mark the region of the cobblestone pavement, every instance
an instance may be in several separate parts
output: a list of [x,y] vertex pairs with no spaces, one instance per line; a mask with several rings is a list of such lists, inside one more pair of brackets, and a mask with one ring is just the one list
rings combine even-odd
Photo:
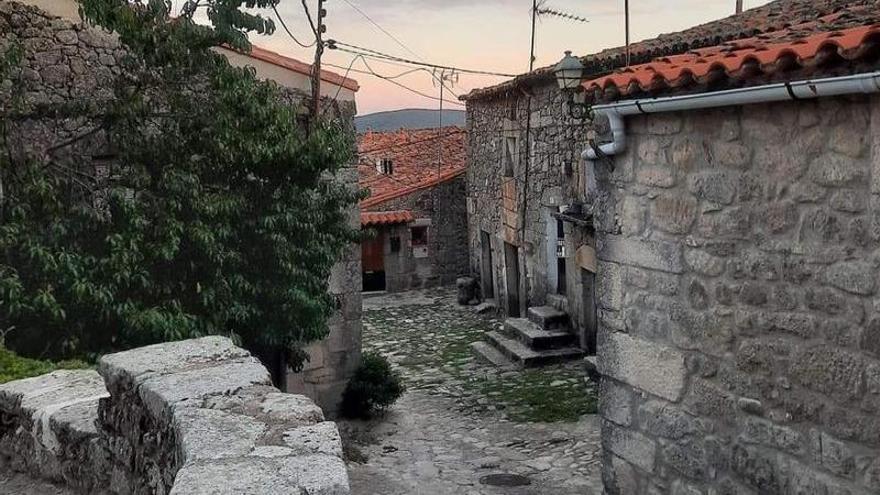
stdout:
[[44,481],[34,479],[24,474],[7,472],[4,468],[0,468],[0,494],[5,495],[73,495],[73,492],[65,488],[54,485]]
[[[599,469],[599,430],[595,409],[595,390],[587,380],[580,362],[534,370],[498,369],[475,361],[467,345],[481,338],[482,333],[502,325],[499,319],[481,316],[454,303],[454,294],[449,288],[367,298],[364,304],[364,349],[385,355],[402,375],[409,389],[385,417],[369,422],[349,421],[340,423],[350,459],[349,467],[354,495],[550,495],[592,495],[601,493]],[[518,487],[498,487],[480,483],[482,477],[502,473],[526,476],[531,484]]]

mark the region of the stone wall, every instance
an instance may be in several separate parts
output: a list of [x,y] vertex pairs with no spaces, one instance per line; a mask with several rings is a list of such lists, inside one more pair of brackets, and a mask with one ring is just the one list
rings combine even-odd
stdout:
[[[584,164],[580,156],[586,144],[586,132],[583,123],[569,117],[567,104],[555,81],[486,99],[467,101],[468,155],[468,196],[470,269],[473,274],[482,274],[482,232],[489,234],[492,251],[492,294],[510,314],[506,280],[505,243],[519,248],[520,295],[520,313],[524,314],[527,305],[535,306],[547,303],[551,298],[568,310],[576,327],[584,329],[585,315],[593,310],[583,305],[582,269],[594,268],[574,255],[584,248],[592,249],[592,230],[576,224],[566,224],[566,296],[552,297],[557,291],[555,220],[549,213],[576,202],[584,202],[586,192]],[[511,173],[505,174],[505,150],[508,140],[515,140],[515,151]],[[532,95],[530,111],[526,92]],[[529,140],[525,131],[530,126]],[[523,208],[525,212],[523,238]]]
[[[467,242],[468,223],[466,205],[467,182],[464,175],[434,186],[366,209],[370,211],[386,211],[411,210],[416,221],[406,226],[397,225],[378,228],[385,236],[386,291],[393,292],[451,284],[458,278],[469,273]],[[418,259],[412,255],[410,230],[411,226],[428,226],[428,257]],[[399,237],[401,246],[400,252],[392,252],[390,237]]]
[[[8,100],[12,90],[19,91],[26,110],[59,108],[63,105],[88,105],[99,108],[113,97],[112,84],[120,69],[119,64],[125,52],[114,36],[101,30],[50,15],[34,7],[6,0],[0,0],[0,49],[14,41],[22,46],[25,55],[22,65],[22,85],[0,84],[0,109]],[[288,375],[287,391],[308,394],[330,413],[336,409],[345,385],[360,362],[360,286],[360,248],[353,245],[332,272],[330,290],[339,303],[340,312],[330,321],[328,338],[309,347],[311,361],[303,373]],[[42,110],[37,118],[21,120],[11,127],[11,148],[21,155],[42,156],[50,149],[95,127],[88,119],[47,116]],[[55,159],[79,167],[94,163],[93,159],[107,154],[107,144],[101,132],[72,146],[66,146],[54,152]],[[353,138],[355,131],[353,121],[356,110],[354,101],[339,101],[332,104],[326,100],[323,105],[345,124]],[[295,88],[285,88],[285,102],[298,107],[307,95]],[[341,171],[336,179],[352,185],[358,183],[355,163]],[[351,221],[352,227],[359,228],[359,212],[353,207]],[[308,77],[292,72],[291,76]]]
[[614,160],[614,173],[602,176],[598,188],[609,196],[598,225],[600,305],[599,367],[602,375],[601,404],[605,488],[608,494],[783,494],[864,495],[880,493],[880,300],[878,293],[880,222],[880,98],[875,96],[772,104],[627,118],[628,149]]
[[303,396],[285,394],[272,387],[268,372],[252,355],[221,336],[156,345],[102,357],[98,370],[63,371],[0,385],[0,466],[70,486],[83,494],[262,494],[271,492],[341,495],[350,493],[338,430],[333,422],[326,422],[320,408]]

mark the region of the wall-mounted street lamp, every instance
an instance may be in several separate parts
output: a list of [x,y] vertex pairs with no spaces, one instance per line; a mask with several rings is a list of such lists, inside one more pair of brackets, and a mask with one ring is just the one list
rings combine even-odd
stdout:
[[592,113],[591,106],[586,103],[586,93],[582,90],[581,85],[583,78],[584,67],[579,58],[573,56],[571,51],[566,51],[564,57],[555,67],[554,72],[561,91],[568,97],[567,103],[569,114],[574,119],[583,121],[592,118]]

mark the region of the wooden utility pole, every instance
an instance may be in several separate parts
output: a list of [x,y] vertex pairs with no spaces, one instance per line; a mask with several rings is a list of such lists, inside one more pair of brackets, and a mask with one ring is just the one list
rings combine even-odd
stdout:
[[630,40],[630,21],[629,0],[625,0],[624,4],[625,14],[625,35],[626,57],[626,66],[629,67],[631,63]]
[[736,14],[738,14],[742,13],[743,9],[743,0],[736,0]]
[[323,20],[326,16],[326,12],[324,8],[324,0],[318,0],[317,19],[317,25],[315,26],[316,48],[315,60],[313,65],[312,84],[312,106],[311,111],[313,122],[316,122],[319,117],[321,93],[321,61],[324,50],[323,35],[326,31],[326,27]]
[[531,29],[531,47],[529,67],[529,72],[533,71],[534,67],[535,58],[535,43],[536,25],[538,9],[537,0],[533,0],[532,18]]

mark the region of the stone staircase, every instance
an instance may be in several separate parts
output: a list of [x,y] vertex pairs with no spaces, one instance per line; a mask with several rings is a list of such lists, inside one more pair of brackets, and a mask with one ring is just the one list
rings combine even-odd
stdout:
[[549,305],[528,308],[528,318],[508,318],[505,322],[503,331],[493,331],[485,333],[485,340],[471,344],[472,349],[478,358],[491,364],[502,367],[514,365],[522,367],[534,367],[583,358],[585,352],[576,345],[576,336],[568,331],[568,314]]

